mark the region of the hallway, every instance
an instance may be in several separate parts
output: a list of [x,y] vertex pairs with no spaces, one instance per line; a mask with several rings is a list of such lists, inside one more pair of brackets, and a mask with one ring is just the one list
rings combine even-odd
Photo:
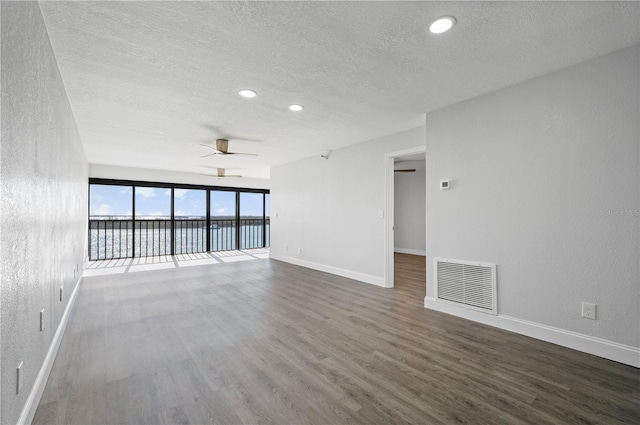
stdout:
[[424,298],[426,294],[426,262],[424,256],[406,254],[398,253],[394,253],[394,291],[407,296],[413,301],[415,301],[415,305],[424,306]]

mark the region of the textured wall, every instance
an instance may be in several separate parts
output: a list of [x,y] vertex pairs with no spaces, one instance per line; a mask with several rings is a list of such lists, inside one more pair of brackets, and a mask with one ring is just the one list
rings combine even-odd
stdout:
[[[498,263],[498,313],[635,347],[640,347],[640,273],[639,269],[640,247],[640,181],[639,177],[640,47],[635,46],[517,85],[427,114],[427,256]],[[581,301],[597,303],[597,321],[581,318]],[[446,178],[454,179],[453,191],[439,191],[437,182]],[[428,296],[433,296],[433,287],[428,284]]]
[[[1,424],[15,424],[44,359],[70,295],[75,287],[74,269],[78,263],[82,267],[86,242],[87,178],[87,164],[65,91],[37,2],[1,2],[1,9],[1,103],[1,215],[0,225],[1,315]],[[22,390],[16,395],[16,366],[23,361]],[[39,332],[39,312],[45,308],[45,330]],[[64,284],[64,302],[58,300],[58,288]]]
[[417,169],[412,173],[394,173],[394,248],[416,254],[420,253],[424,254],[425,248],[425,206],[426,202],[425,189],[425,161],[407,161],[396,165],[396,169]]
[[393,152],[425,145],[424,126],[415,128],[331,152],[328,161],[319,156],[273,168],[271,174],[271,257],[279,259],[291,258],[327,267],[340,269],[380,281],[384,279],[385,251],[384,247],[385,223],[377,214],[386,207],[385,193],[385,153]]

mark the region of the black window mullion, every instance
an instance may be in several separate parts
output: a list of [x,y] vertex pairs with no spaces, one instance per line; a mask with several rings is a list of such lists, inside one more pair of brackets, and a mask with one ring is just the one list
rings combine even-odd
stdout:
[[262,248],[266,247],[266,194],[263,193],[262,199],[263,198],[262,225]]
[[[180,240],[181,253],[206,252],[235,249],[267,247],[268,221],[266,214],[266,205],[268,190],[236,188],[196,185],[90,178],[88,190],[88,206],[90,211],[92,184],[103,184],[131,188],[131,198],[132,212],[124,227],[121,220],[116,227],[114,220],[88,220],[89,237],[87,242],[90,259],[134,258],[138,256],[161,255],[175,255],[178,249],[177,243],[178,223],[183,232],[184,240]],[[137,186],[152,187],[166,187],[171,189],[171,220],[139,220],[136,216],[136,190]],[[195,220],[186,220],[187,229],[183,228],[185,224],[176,222],[175,207],[175,192],[177,188],[205,190],[206,202],[206,214],[203,218]],[[212,191],[231,192],[235,194],[235,216],[229,220],[215,220],[211,211],[212,201]],[[262,194],[262,218],[242,220],[241,212],[241,196],[244,192]],[[108,248],[109,230],[111,234],[111,255],[109,258]],[[124,254],[122,245],[123,231],[125,240]],[[158,247],[154,246],[156,236],[158,236]],[[117,238],[119,244],[118,249],[114,246]],[[131,252],[127,250],[131,239]],[[114,234],[118,226],[118,237]],[[157,235],[155,221],[158,221]],[[148,240],[150,230],[152,239]],[[261,243],[256,239],[261,237]],[[212,228],[218,226],[217,230]],[[245,228],[243,233],[243,223]]]
[[135,195],[135,186],[132,186],[132,258],[135,258],[136,249],[135,248],[136,237],[135,236],[136,226]]
[[236,212],[235,216],[236,232],[235,236],[236,244],[235,248],[236,250],[240,250],[240,238],[241,234],[240,229],[240,192],[236,190]]
[[88,184],[87,189],[87,197],[88,203],[87,207],[88,227],[88,235],[89,235],[87,243],[88,243],[88,248],[89,258],[91,261],[92,254],[92,250],[91,248],[92,244],[91,219],[91,213],[90,209],[91,201],[91,184]]
[[174,207],[175,205],[174,200],[175,190],[172,186],[171,191],[171,225],[172,235],[170,248],[171,248],[170,252],[171,256],[175,254],[175,242],[176,238],[175,223],[175,216]]
[[211,191],[206,189],[206,219],[205,217],[206,223],[206,242],[205,251],[207,252],[211,251],[211,224],[210,197]]

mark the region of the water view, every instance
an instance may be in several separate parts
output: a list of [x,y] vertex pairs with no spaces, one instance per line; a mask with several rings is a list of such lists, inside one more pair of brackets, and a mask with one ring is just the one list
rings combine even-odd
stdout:
[[90,182],[89,259],[96,260],[180,254],[268,247],[270,226],[269,211],[269,194],[265,192],[248,192],[241,189],[218,189],[152,187],[124,184],[97,184],[95,180]]
[[135,230],[133,220],[120,217],[93,217],[90,221],[90,242],[89,251],[91,260],[164,255],[171,255],[172,238],[175,238],[174,254],[184,254],[211,251],[220,251],[269,247],[270,222],[268,218],[264,226],[262,217],[252,217],[240,219],[239,233],[237,232],[236,219],[228,217],[211,220],[209,231],[209,249],[207,249],[207,225],[206,218],[200,217],[180,218],[175,220],[175,233],[173,232],[170,218],[158,217],[135,220]]

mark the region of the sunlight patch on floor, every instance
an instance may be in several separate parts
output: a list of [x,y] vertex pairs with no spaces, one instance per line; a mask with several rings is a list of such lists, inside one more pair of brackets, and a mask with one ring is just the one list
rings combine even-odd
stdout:
[[179,268],[186,267],[246,261],[269,258],[269,248],[246,249],[245,250],[213,252],[186,254],[180,254],[173,256],[161,256],[132,258],[108,260],[89,261],[82,276],[94,276],[155,270]]

